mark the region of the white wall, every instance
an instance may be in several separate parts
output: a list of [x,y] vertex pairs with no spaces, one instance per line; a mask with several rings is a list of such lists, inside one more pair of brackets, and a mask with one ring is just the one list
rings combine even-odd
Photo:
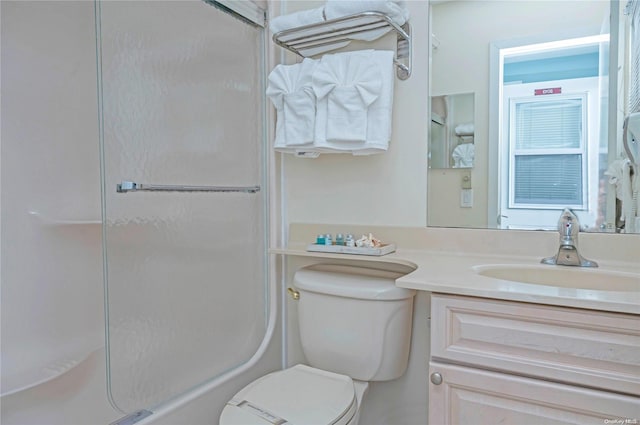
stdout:
[[[357,223],[426,226],[426,216],[427,134],[429,121],[427,117],[428,104],[427,89],[428,58],[427,1],[408,1],[406,6],[410,10],[414,44],[412,76],[406,81],[395,80],[392,138],[388,152],[366,157],[354,157],[349,154],[327,154],[315,159],[296,158],[283,153],[282,163],[286,222]],[[393,36],[387,36],[383,39],[365,44],[363,48],[394,49]],[[286,1],[287,12],[314,7],[319,2]]]

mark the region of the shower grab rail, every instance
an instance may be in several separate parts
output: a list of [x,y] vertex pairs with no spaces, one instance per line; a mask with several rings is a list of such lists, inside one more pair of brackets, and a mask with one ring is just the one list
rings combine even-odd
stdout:
[[144,184],[137,183],[130,181],[123,181],[117,185],[116,190],[119,193],[123,193],[139,191],[177,192],[232,192],[255,193],[260,191],[260,186],[199,186],[177,185],[166,185]]

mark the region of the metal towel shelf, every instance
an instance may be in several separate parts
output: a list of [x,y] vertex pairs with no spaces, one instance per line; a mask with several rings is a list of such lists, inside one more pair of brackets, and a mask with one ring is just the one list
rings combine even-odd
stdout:
[[172,192],[232,192],[255,193],[260,191],[260,186],[196,186],[174,185],[165,185],[141,184],[129,181],[124,181],[117,185],[116,192],[123,193],[137,191],[149,191]]
[[314,55],[313,49],[335,45],[339,49],[339,44],[349,41],[354,41],[352,36],[358,34],[364,34],[371,31],[378,31],[384,28],[388,28],[396,33],[397,37],[396,53],[394,63],[397,68],[396,74],[399,79],[404,80],[408,79],[411,73],[412,62],[411,29],[408,22],[401,26],[397,25],[393,20],[383,13],[370,11],[356,14],[281,31],[273,35],[273,41],[278,45],[297,54],[302,57],[309,57]]

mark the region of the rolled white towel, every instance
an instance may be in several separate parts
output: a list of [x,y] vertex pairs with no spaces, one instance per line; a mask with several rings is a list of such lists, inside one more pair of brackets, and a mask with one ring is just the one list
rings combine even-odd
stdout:
[[321,7],[313,9],[305,10],[285,15],[278,16],[272,19],[269,25],[270,30],[273,34],[289,29],[321,22],[325,21],[323,11],[325,7]]
[[458,136],[473,136],[474,134],[474,124],[472,123],[468,123],[464,124],[456,125],[455,130],[455,134]]
[[[324,14],[327,20],[335,19],[346,16],[358,13],[372,11],[384,13],[391,18],[393,22],[400,26],[406,23],[409,18],[409,12],[404,6],[404,1],[396,0],[328,0],[324,9]],[[359,40],[372,41],[382,36],[391,29],[387,28],[359,34],[352,35],[348,38]]]
[[[324,7],[321,7],[313,9],[305,10],[273,18],[269,25],[270,30],[273,34],[283,31],[294,28],[298,29],[304,26],[319,23],[325,21],[324,12]],[[299,46],[298,48],[301,54],[306,57],[312,57],[329,51],[338,49],[346,46],[350,43],[349,39],[341,42],[328,45],[309,48]],[[286,43],[293,38],[304,37],[311,37],[318,31],[312,30],[298,30],[293,34],[281,36],[280,40]],[[337,31],[341,28],[340,26],[330,27]]]

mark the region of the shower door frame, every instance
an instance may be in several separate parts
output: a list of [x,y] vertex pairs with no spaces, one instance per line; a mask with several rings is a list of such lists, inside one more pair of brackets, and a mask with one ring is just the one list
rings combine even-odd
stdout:
[[113,398],[109,368],[110,361],[108,263],[106,213],[106,191],[111,189],[106,187],[104,140],[104,122],[102,72],[101,3],[105,0],[94,0],[96,35],[96,50],[99,142],[100,160],[103,260],[103,273],[105,308],[105,342],[107,390],[108,399],[114,408],[129,415],[115,423],[138,423],[142,424],[153,421],[195,400],[205,394],[241,375],[256,366],[265,353],[274,336],[277,326],[277,315],[278,293],[273,259],[268,253],[268,247],[271,246],[270,237],[273,233],[275,224],[270,221],[271,212],[276,208],[270,197],[270,186],[275,183],[270,171],[274,164],[274,158],[269,153],[267,136],[273,129],[273,112],[268,108],[264,91],[266,84],[266,70],[269,63],[270,45],[267,40],[266,33],[267,10],[261,8],[253,2],[240,2],[228,0],[201,0],[247,24],[261,28],[260,47],[261,56],[259,60],[262,71],[260,77],[262,122],[261,139],[262,146],[260,162],[262,167],[260,182],[260,191],[264,194],[261,204],[262,214],[263,248],[264,280],[263,284],[265,304],[265,332],[263,338],[254,354],[245,362],[232,369],[210,378],[195,387],[178,394],[158,404],[133,413],[121,411]]

